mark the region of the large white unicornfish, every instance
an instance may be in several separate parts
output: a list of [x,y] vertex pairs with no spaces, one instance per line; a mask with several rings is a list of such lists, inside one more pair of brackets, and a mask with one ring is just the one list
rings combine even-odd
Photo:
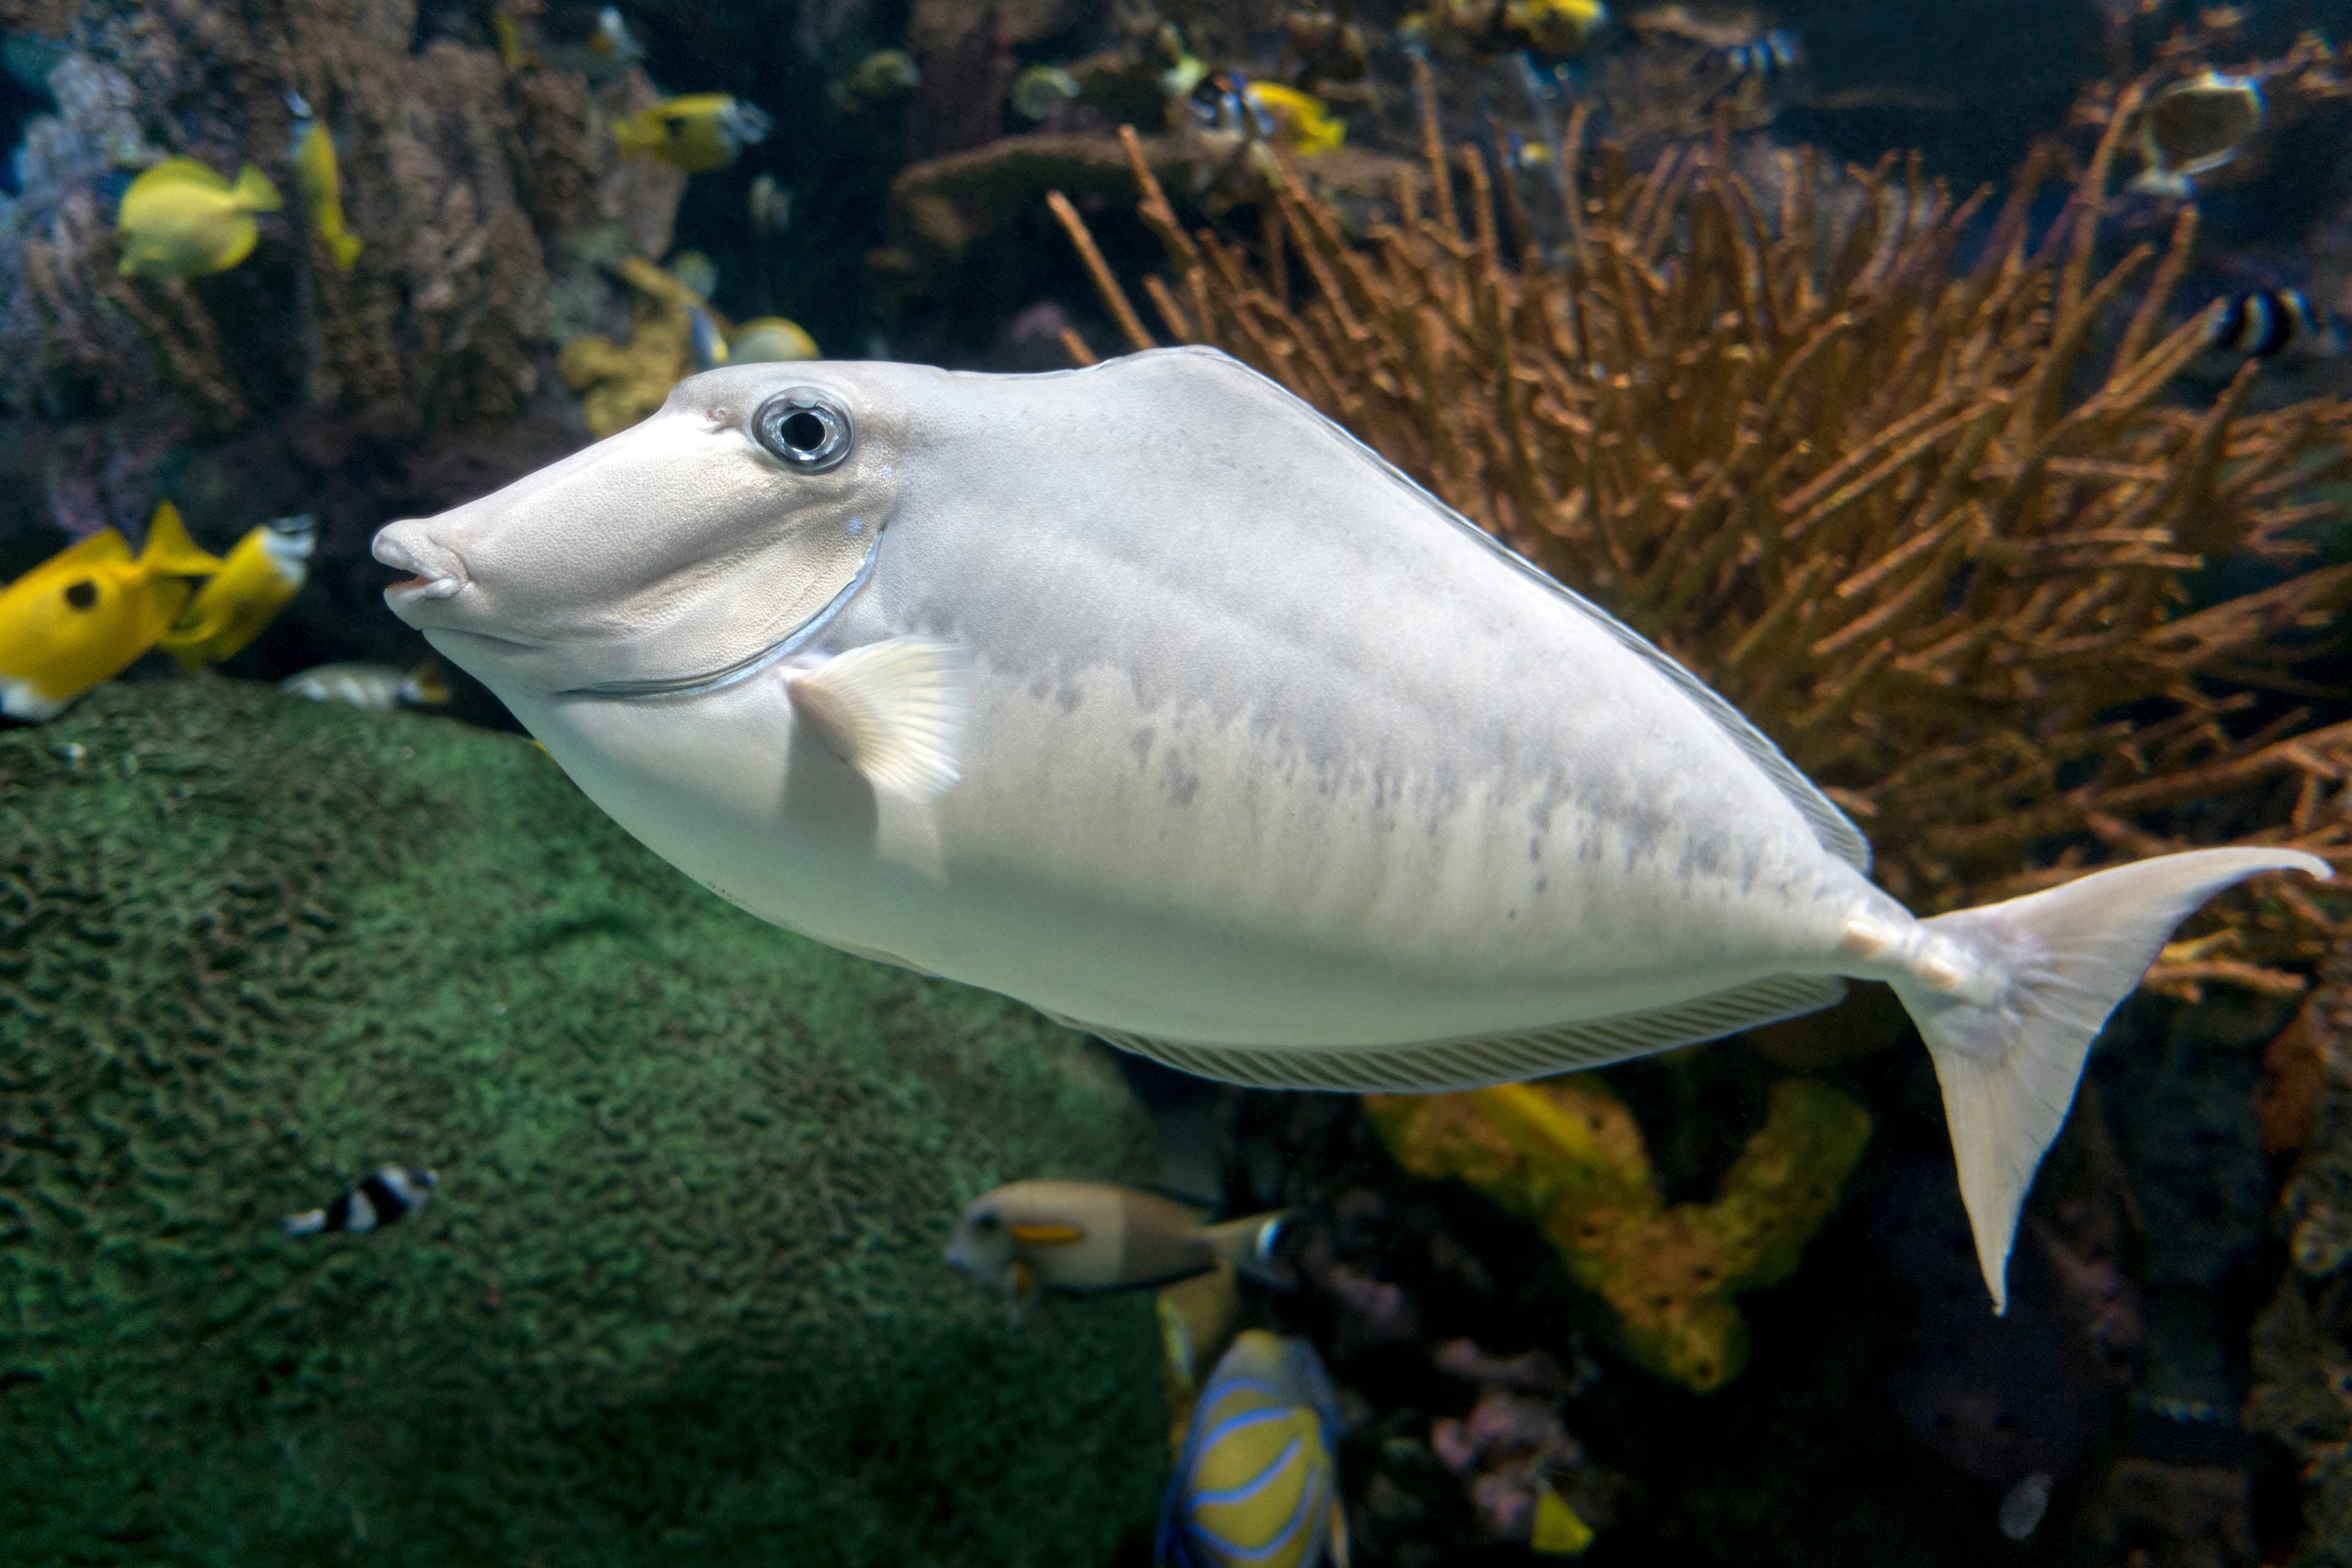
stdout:
[[1736,711],[1631,632],[1502,549],[1282,389],[1214,352],[1171,349],[1059,375],[989,376],[880,363],[740,366],[691,378],[647,421],[475,503],[382,531],[376,556],[415,574],[387,592],[394,610],[497,692],[595,802],[664,858],[759,916],[846,949],[996,990],[1192,1072],[1250,1083],[1352,1089],[1443,1089],[1591,1067],[1828,1005],[1848,975],[1890,983],[1919,1025],[1939,1074],[1981,1262],[1997,1303],[2022,1196],[2069,1104],[2092,1037],[2179,923],[2215,890],[2259,870],[2327,867],[2291,850],[2228,849],[2176,855],[2099,873],[2028,899],[1918,921],[1869,882],[1861,835]]

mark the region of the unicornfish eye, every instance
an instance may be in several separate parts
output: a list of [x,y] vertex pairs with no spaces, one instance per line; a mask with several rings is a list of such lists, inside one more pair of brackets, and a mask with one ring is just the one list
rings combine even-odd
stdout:
[[80,580],[68,584],[65,590],[65,597],[68,605],[77,610],[88,610],[95,605],[100,595],[95,582],[88,580]]
[[761,406],[752,421],[753,433],[761,446],[790,467],[810,474],[835,468],[847,457],[855,442],[854,428],[848,410],[829,395],[815,388],[798,387],[776,395]]

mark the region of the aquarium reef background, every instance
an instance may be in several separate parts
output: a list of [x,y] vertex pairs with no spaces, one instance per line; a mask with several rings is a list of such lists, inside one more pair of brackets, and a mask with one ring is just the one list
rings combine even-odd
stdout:
[[[1355,1563],[2294,1565],[2352,1564],[2352,908],[2338,885],[2266,879],[2197,916],[2109,1026],[2026,1208],[2001,1317],[1984,1300],[1930,1064],[1891,995],[1602,1071],[1434,1097],[1272,1093],[1185,1079],[988,994],[835,952],[730,909],[625,837],[478,687],[383,608],[374,530],[466,502],[640,420],[699,367],[823,356],[1043,373],[1178,342],[1222,348],[1304,397],[1468,518],[1654,640],[1748,714],[1873,839],[1879,882],[1922,915],[2016,896],[2140,855],[2232,842],[2304,847],[2351,870],[2352,9],[2337,4],[1835,0],[1771,5],[1464,0],[1293,8],[1270,0],[822,0],[579,5],[566,0],[0,2],[0,582],[116,531],[129,560],[180,520],[219,570],[115,646],[121,661],[0,734],[0,1563],[1146,1563],[1216,1354],[1250,1327],[1306,1342],[1330,1377],[1330,1467]],[[1107,1295],[1014,1300],[940,1260],[968,1203],[1029,1177],[1171,1192],[1217,1220],[1292,1209],[1258,1268]],[[431,1170],[429,1201],[373,1232],[287,1233],[388,1164]],[[268,523],[301,517],[299,566],[268,575]]]

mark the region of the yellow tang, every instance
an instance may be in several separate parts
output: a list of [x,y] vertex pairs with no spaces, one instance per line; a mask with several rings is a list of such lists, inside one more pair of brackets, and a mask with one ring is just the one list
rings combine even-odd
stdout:
[[1280,84],[1252,80],[1244,90],[1251,102],[1273,121],[1285,149],[1309,155],[1331,151],[1343,143],[1346,132],[1345,122],[1331,112],[1325,103],[1310,95]]
[[160,505],[151,522],[145,548],[135,559],[121,533],[110,528],[63,551],[0,592],[0,712],[19,720],[40,721],[53,717],[80,695],[121,672],[157,641],[189,596],[185,576],[211,574],[224,563],[190,542],[171,502]]
[[332,142],[323,126],[315,120],[299,120],[292,160],[299,183],[310,205],[313,229],[328,247],[338,271],[349,271],[362,249],[362,241],[347,228],[341,198],[338,164]]
[[1338,1492],[1334,1450],[1340,1425],[1332,1386],[1307,1342],[1250,1329],[1238,1335],[1200,1394],[1161,1513],[1155,1562],[1168,1568],[1346,1568],[1349,1538]]
[[306,579],[308,560],[315,546],[315,520],[307,515],[276,520],[250,530],[229,552],[217,573],[199,590],[170,626],[158,646],[176,658],[184,671],[192,672],[207,663],[222,662],[249,644],[293,597]]
[[175,156],[148,169],[133,181],[121,200],[116,229],[123,244],[119,271],[123,275],[184,278],[223,271],[240,264],[253,249],[258,233],[252,214],[278,210],[282,203],[276,190],[255,164],[244,164],[234,185],[195,159]]
[[745,146],[765,139],[772,122],[763,111],[728,94],[697,94],[667,99],[614,122],[614,134],[624,155],[649,156],[691,173],[716,169],[732,163]]

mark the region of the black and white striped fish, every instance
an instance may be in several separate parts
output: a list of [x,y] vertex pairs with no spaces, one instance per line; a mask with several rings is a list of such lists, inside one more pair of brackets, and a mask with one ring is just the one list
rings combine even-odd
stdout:
[[2219,353],[2263,360],[2311,354],[2331,354],[2341,351],[2342,345],[2337,331],[2315,310],[2305,293],[2297,289],[2267,289],[2234,295],[2217,301],[2210,309],[2206,339],[2209,348]]
[[339,1194],[325,1207],[287,1216],[284,1225],[287,1236],[297,1237],[328,1231],[363,1234],[397,1222],[425,1205],[438,1182],[431,1169],[411,1164],[388,1163]]
[[1796,34],[1789,29],[1776,28],[1743,42],[1717,50],[1717,58],[1723,61],[1735,78],[1753,78],[1762,82],[1798,68],[1802,62],[1802,52]]

